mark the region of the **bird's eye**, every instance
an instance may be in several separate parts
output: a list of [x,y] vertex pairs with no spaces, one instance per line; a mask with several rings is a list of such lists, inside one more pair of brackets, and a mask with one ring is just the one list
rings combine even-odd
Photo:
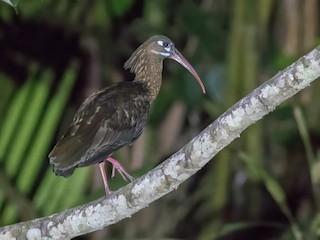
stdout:
[[169,43],[165,42],[163,42],[163,47],[166,47],[164,48],[169,47]]
[[161,40],[159,40],[158,39],[157,44],[160,46],[166,51],[164,52],[157,52],[157,53],[162,55],[166,57],[170,56],[170,53],[172,49],[171,50],[172,46],[172,43],[168,42],[165,42]]

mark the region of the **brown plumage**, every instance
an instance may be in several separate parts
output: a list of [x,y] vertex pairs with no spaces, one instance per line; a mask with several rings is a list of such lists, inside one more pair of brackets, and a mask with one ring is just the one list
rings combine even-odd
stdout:
[[105,171],[105,160],[113,164],[112,177],[117,169],[124,179],[133,179],[115,159],[111,158],[112,153],[125,145],[130,144],[140,136],[148,118],[150,106],[157,96],[161,86],[163,63],[164,58],[171,58],[179,62],[191,72],[199,82],[204,93],[204,87],[200,79],[194,70],[184,57],[176,50],[172,41],[166,37],[157,35],[151,38],[141,45],[132,55],[125,64],[124,67],[134,73],[135,77],[134,81],[118,83],[96,92],[87,98],[76,113],[70,127],[58,142],[49,155],[50,162],[56,175],[60,176],[69,177],[77,167],[83,167],[97,163],[99,163],[100,168],[104,182],[106,194],[110,192],[107,182],[107,177]]

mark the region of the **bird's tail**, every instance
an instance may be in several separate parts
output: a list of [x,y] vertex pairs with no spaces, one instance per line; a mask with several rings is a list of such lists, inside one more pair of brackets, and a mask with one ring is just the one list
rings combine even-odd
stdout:
[[68,168],[70,169],[60,169],[56,168],[53,164],[53,169],[54,173],[58,176],[62,176],[66,178],[73,174],[74,171],[76,167]]
[[49,162],[53,165],[53,169],[54,173],[58,176],[69,177],[79,165],[79,162],[83,154],[85,153],[86,149],[74,143],[77,143],[75,139],[69,139],[69,141],[65,140],[67,139],[62,138],[53,149],[50,153],[48,157],[49,157]]

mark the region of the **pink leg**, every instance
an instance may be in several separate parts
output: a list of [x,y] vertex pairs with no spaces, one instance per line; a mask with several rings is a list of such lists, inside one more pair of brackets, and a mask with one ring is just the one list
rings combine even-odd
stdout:
[[119,172],[123,179],[127,181],[129,179],[131,181],[135,180],[134,179],[130,174],[128,174],[118,161],[110,157],[109,157],[105,160],[109,162],[113,165],[112,172],[112,179],[115,175],[115,170],[117,170]]
[[99,166],[103,180],[105,191],[107,197],[110,193],[110,190],[108,186],[107,176],[105,166],[105,161],[104,161],[100,163],[99,162]]

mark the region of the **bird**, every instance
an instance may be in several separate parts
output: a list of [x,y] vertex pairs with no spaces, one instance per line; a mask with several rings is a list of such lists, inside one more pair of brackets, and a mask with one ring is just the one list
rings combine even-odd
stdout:
[[108,196],[111,192],[108,183],[106,168],[106,162],[112,163],[112,169],[111,178],[115,176],[116,171],[121,175],[123,179],[133,181],[134,179],[124,168],[119,162],[112,157],[113,153],[124,146],[132,144],[141,134],[145,125],[146,125],[151,105],[158,95],[162,81],[163,60],[167,58],[175,60],[188,70],[195,78],[199,83],[204,94],[206,93],[205,88],[200,78],[192,66],[176,48],[172,40],[163,35],[157,35],[151,37],[136,49],[128,60],[124,63],[124,68],[130,70],[135,76],[132,81],[125,81],[114,84],[101,90],[96,91],[83,102],[75,114],[71,124],[65,133],[56,144],[48,155],[50,164],[52,164],[54,173],[58,176],[68,177],[72,175],[76,168],[84,167],[98,163],[104,185],[105,195]]

